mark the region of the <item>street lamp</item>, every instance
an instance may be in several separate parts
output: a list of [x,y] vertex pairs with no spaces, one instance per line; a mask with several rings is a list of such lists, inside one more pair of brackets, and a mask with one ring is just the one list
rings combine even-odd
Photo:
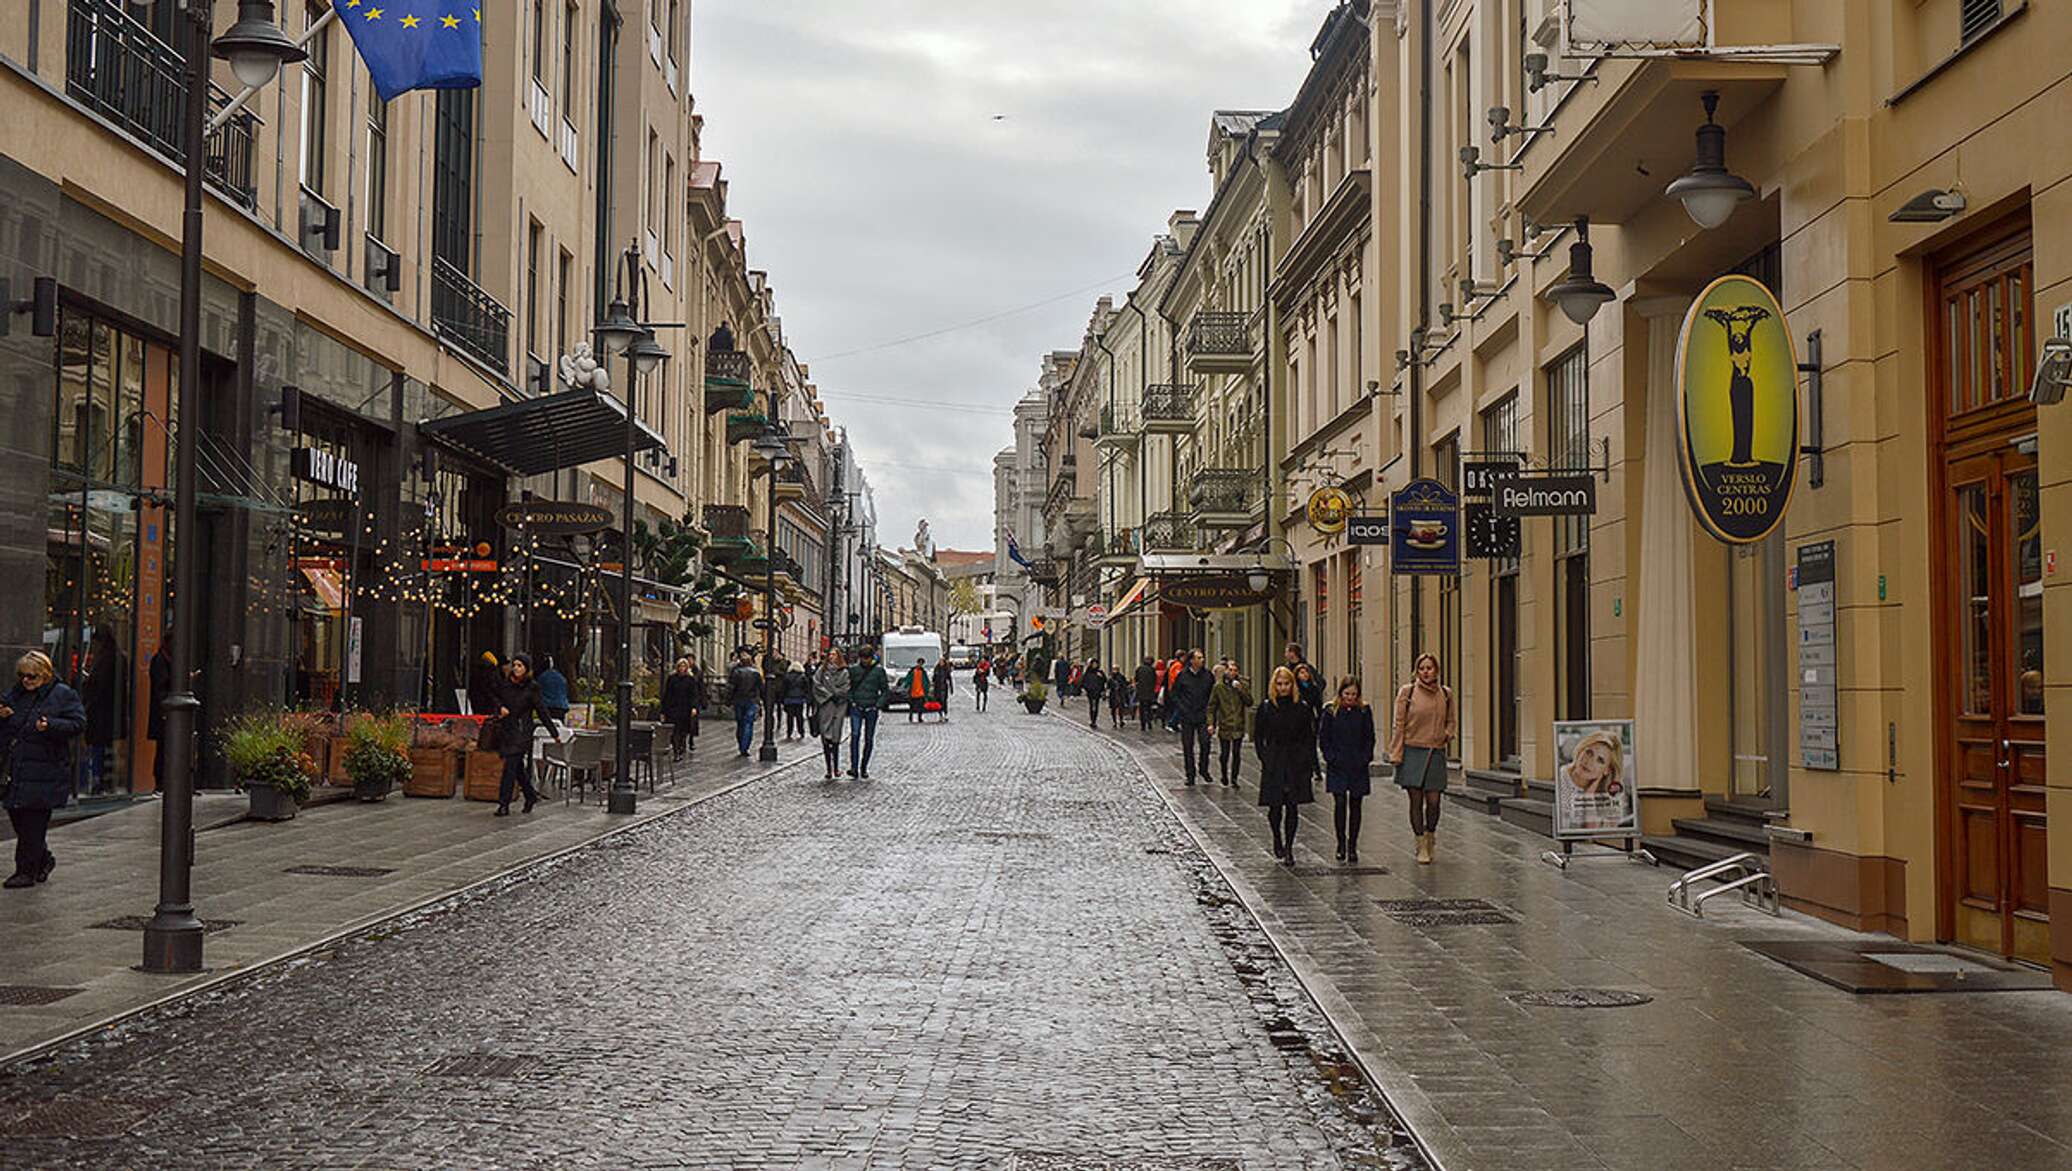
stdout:
[[175,433],[174,604],[170,669],[172,690],[164,701],[163,768],[159,892],[153,917],[144,930],[143,971],[158,973],[193,973],[203,969],[204,930],[191,905],[194,737],[201,707],[192,685],[203,558],[197,528],[197,440],[204,414],[200,357],[203,238],[203,193],[211,55],[229,57],[239,78],[255,86],[273,78],[282,65],[305,59],[307,53],[271,23],[272,5],[264,0],[242,0],[239,21],[212,45],[214,0],[189,0],[188,95],[183,113],[184,195],[180,301],[179,408],[183,424]]
[[1692,219],[1703,229],[1712,229],[1724,223],[1740,203],[1754,197],[1756,193],[1751,183],[1726,169],[1725,156],[1726,131],[1713,120],[1719,99],[1717,91],[1707,91],[1701,96],[1707,119],[1696,131],[1696,156],[1691,170],[1671,183],[1664,193],[1679,199]]
[[1556,302],[1566,317],[1577,325],[1585,325],[1593,318],[1600,307],[1615,298],[1614,290],[1593,277],[1594,253],[1588,239],[1588,219],[1582,216],[1575,223],[1576,241],[1571,245],[1569,272],[1565,277],[1548,288],[1547,296]]
[[[752,442],[751,447],[765,462],[768,481],[766,488],[768,526],[766,540],[763,626],[765,643],[763,660],[766,671],[774,661],[776,622],[775,595],[775,574],[777,549],[776,482],[782,468],[793,458],[780,426],[775,421],[777,410],[776,390],[770,390],[772,425]],[[759,752],[759,762],[774,763],[779,755],[775,742],[776,703],[766,703],[764,739]],[[766,689],[772,681],[766,680]]]
[[603,319],[593,328],[601,350],[606,355],[624,354],[632,344],[642,336],[643,328],[634,318],[623,296],[615,294]]

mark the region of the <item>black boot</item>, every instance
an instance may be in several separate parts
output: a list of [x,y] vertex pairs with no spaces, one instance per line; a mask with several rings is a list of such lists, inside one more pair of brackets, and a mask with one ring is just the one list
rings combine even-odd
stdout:
[[511,811],[508,804],[499,804],[494,813],[495,817],[505,817],[509,816]]

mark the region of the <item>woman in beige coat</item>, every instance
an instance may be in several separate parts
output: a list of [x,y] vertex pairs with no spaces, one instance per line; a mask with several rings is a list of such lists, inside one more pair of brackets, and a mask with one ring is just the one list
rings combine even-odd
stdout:
[[1441,683],[1438,657],[1428,652],[1416,658],[1414,680],[1401,686],[1396,696],[1387,757],[1393,763],[1396,783],[1408,793],[1410,822],[1417,839],[1416,856],[1420,865],[1432,863],[1436,847],[1436,831],[1447,781],[1447,750],[1456,733],[1456,713],[1452,691]]

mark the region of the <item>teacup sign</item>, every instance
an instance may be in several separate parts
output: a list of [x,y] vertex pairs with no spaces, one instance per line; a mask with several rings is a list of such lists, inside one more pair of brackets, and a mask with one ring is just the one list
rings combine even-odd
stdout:
[[1701,526],[1719,541],[1747,545],[1767,538],[1781,523],[1794,486],[1799,442],[1796,356],[1780,303],[1759,280],[1733,273],[1715,280],[1692,304],[1681,329],[1676,366],[1679,409],[1679,462],[1688,499]]

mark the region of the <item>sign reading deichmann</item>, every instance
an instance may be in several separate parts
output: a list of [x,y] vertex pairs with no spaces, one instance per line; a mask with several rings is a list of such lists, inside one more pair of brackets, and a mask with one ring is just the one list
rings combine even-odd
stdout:
[[1762,541],[1782,522],[1794,483],[1799,445],[1796,357],[1780,303],[1764,285],[1748,276],[1730,275],[1714,280],[1691,306],[1681,330],[1676,364],[1680,423],[1679,461],[1688,498],[1703,529],[1725,543],[1744,544]]

